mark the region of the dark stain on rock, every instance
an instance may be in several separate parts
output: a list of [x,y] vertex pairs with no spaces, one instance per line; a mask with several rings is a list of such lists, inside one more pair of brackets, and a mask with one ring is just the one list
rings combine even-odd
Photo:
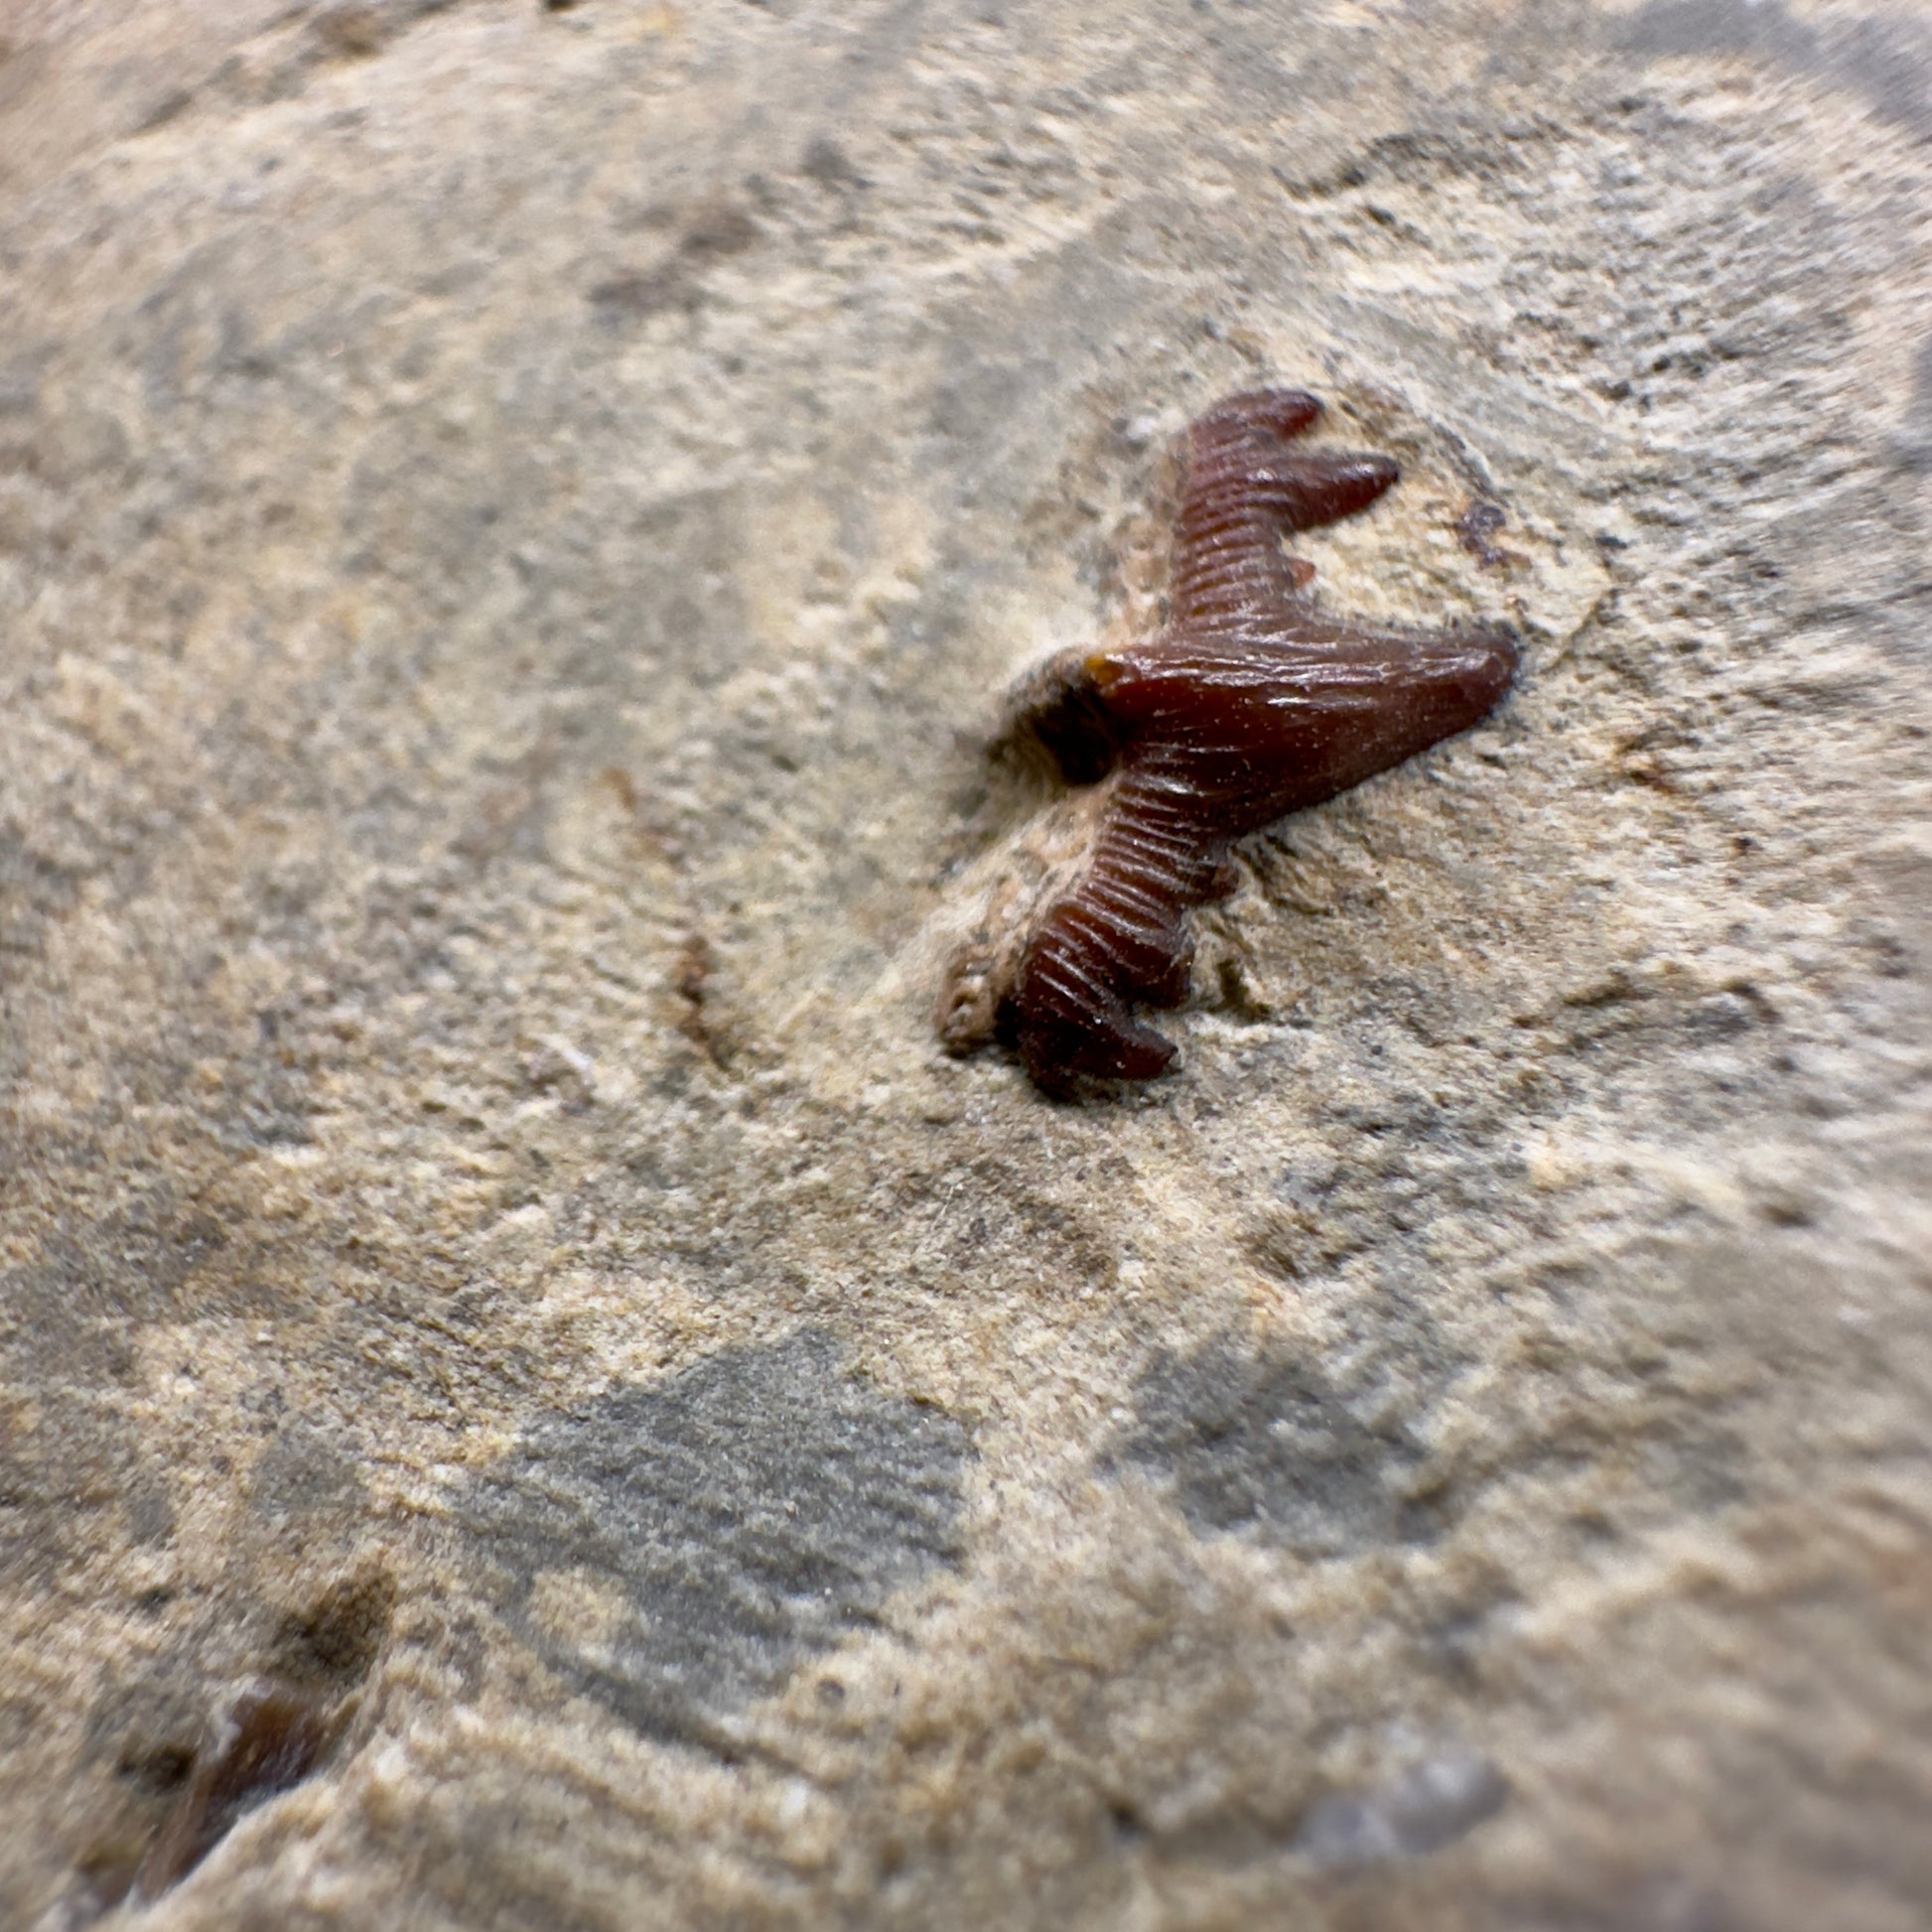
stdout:
[[250,1508],[258,1518],[297,1523],[359,1513],[364,1499],[363,1485],[352,1455],[316,1428],[297,1417],[281,1429],[256,1463],[249,1486]]
[[801,170],[821,187],[830,190],[861,190],[869,185],[842,147],[829,136],[818,136],[808,144],[801,161]]
[[228,1231],[213,1216],[181,1201],[173,1183],[163,1179],[139,1191],[127,1191],[112,1211],[90,1219],[76,1212],[66,1216],[45,1235],[38,1261],[0,1274],[0,1347],[31,1367],[94,1385],[126,1380],[135,1370],[134,1330],[142,1323],[196,1316],[226,1300],[235,1256]]
[[372,1669],[389,1630],[397,1592],[393,1578],[384,1570],[358,1573],[332,1585],[308,1607],[286,1613],[278,1626],[270,1657],[274,1675],[293,1684],[340,1695],[363,1681]]
[[473,1490],[464,1514],[491,1594],[516,1630],[561,1677],[647,1734],[733,1753],[715,1725],[720,1715],[780,1685],[798,1661],[870,1622],[890,1593],[935,1568],[960,1562],[961,1469],[970,1449],[961,1426],[938,1410],[880,1392],[844,1368],[834,1340],[807,1329],[773,1345],[725,1349],[659,1385],[624,1389],[542,1423]]
[[122,1502],[128,1538],[137,1545],[162,1546],[171,1540],[175,1526],[175,1516],[167,1490],[156,1481],[137,1478],[128,1488]]
[[68,1384],[94,1387],[132,1380],[138,1361],[129,1335],[134,1325],[150,1313],[145,1293],[121,1295],[122,1284],[104,1267],[95,1267],[87,1250],[64,1233],[46,1243],[44,1263],[0,1272],[0,1311],[4,1311],[5,1329],[0,1331],[0,1351],[13,1358],[24,1380],[38,1371],[60,1374]]
[[317,12],[310,29],[316,51],[324,60],[343,61],[365,60],[382,52],[398,37],[422,19],[450,10],[458,0],[339,0]]
[[648,268],[621,273],[592,287],[588,298],[599,321],[607,327],[669,310],[698,308],[704,300],[703,276],[714,264],[749,250],[760,236],[758,226],[749,214],[730,202],[716,201],[702,205],[688,221],[678,242],[665,258]]
[[1135,1391],[1137,1420],[1106,1458],[1112,1464],[1138,1466],[1171,1479],[1177,1504],[1194,1528],[1203,1532],[1252,1532],[1265,1542],[1311,1556],[1341,1555],[1392,1543],[1424,1541],[1438,1526],[1438,1504],[1404,1493],[1403,1478],[1422,1460],[1419,1449],[1400,1431],[1368,1427],[1309,1364],[1293,1357],[1250,1354],[1218,1341],[1188,1356],[1161,1356]]

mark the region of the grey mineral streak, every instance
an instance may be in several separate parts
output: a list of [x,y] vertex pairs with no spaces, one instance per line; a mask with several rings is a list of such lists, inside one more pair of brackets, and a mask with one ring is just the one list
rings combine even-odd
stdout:
[[[1932,24],[1884,0],[12,0],[0,41],[0,1926],[207,1932],[1042,1927],[1057,1932],[1923,1932],[1932,1901]],[[1304,546],[1333,607],[1379,621],[1514,622],[1526,667],[1494,720],[1248,847],[1236,897],[1205,918],[1175,1075],[1114,1104],[1051,1106],[998,1053],[948,1060],[931,1026],[942,963],[1037,806],[990,781],[977,743],[1016,672],[1131,615],[1159,449],[1206,401],[1265,380],[1325,395],[1324,441],[1394,453],[1404,486]],[[262,1684],[314,1719],[320,1761],[244,1764],[235,1714]],[[154,1848],[212,1844],[177,1883]]]

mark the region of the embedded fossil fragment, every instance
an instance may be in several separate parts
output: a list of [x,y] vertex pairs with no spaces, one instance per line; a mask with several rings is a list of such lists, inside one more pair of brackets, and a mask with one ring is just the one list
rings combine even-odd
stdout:
[[1135,1003],[1172,1007],[1185,997],[1193,955],[1187,912],[1232,891],[1231,844],[1289,813],[1323,801],[1482,719],[1508,690],[1518,658],[1512,633],[1495,625],[1429,632],[1375,627],[1322,614],[1307,594],[1313,567],[1283,552],[1282,537],[1359,512],[1398,480],[1396,464],[1379,456],[1292,450],[1321,406],[1305,392],[1265,389],[1228,398],[1190,426],[1179,445],[1165,628],[1148,641],[1058,655],[1014,688],[1004,741],[1036,745],[1068,784],[1093,788],[1071,839],[1085,849],[1053,855],[995,895],[981,928],[951,960],[936,1022],[944,1045],[963,1054],[996,1037],[1015,1047],[1042,1091],[1068,1096],[1085,1080],[1148,1079],[1168,1067],[1174,1046],[1131,1011]]
[[215,1729],[194,1759],[168,1819],[134,1876],[136,1900],[152,1900],[195,1868],[245,1810],[307,1778],[339,1731],[341,1708],[300,1686],[265,1681],[248,1684],[231,1705],[224,1725]]

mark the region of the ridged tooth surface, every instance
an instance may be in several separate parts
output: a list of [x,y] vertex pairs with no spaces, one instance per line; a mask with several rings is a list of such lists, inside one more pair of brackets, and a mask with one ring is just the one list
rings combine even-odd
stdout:
[[1319,405],[1300,392],[1262,391],[1228,399],[1189,431],[1173,546],[1170,628],[1151,643],[1088,657],[1075,675],[1077,704],[1059,691],[1060,723],[1093,736],[1093,766],[1116,766],[1086,874],[1040,915],[1013,986],[1022,1051],[1040,1086],[1064,1093],[1077,1075],[1147,1077],[1165,1065],[1173,1047],[1128,1012],[1134,997],[1177,998],[1190,946],[1183,915],[1227,891],[1223,868],[1229,844],[1292,810],[1321,801],[1482,718],[1508,689],[1516,654],[1505,633],[1396,632],[1322,616],[1296,592],[1298,567],[1281,549],[1283,532],[1316,526],[1365,506],[1397,478],[1386,458],[1297,454],[1283,441],[1312,422]]

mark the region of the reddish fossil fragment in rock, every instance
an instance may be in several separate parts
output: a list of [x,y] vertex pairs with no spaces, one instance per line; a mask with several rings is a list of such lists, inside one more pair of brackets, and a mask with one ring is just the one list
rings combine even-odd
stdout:
[[169,1816],[133,1878],[136,1900],[153,1900],[196,1867],[247,1808],[294,1786],[307,1777],[334,1738],[341,1719],[338,1706],[293,1685],[262,1682],[247,1685],[234,1701],[223,1724],[197,1754]]
[[1136,1004],[1170,1008],[1185,997],[1193,954],[1186,914],[1232,891],[1231,845],[1289,813],[1321,802],[1484,718],[1508,690],[1518,659],[1513,635],[1499,626],[1428,631],[1376,627],[1322,614],[1306,594],[1313,567],[1283,552],[1282,537],[1361,511],[1398,480],[1388,458],[1291,449],[1321,406],[1305,392],[1268,390],[1233,396],[1193,423],[1180,443],[1165,627],[1149,641],[1057,656],[1015,688],[1007,738],[1037,743],[1069,784],[1094,787],[1085,853],[1044,871],[1039,893],[996,895],[985,925],[954,959],[938,1015],[947,1049],[965,1053],[997,1036],[1016,1048],[1041,1090],[1067,1096],[1089,1080],[1146,1080],[1167,1068],[1174,1046],[1132,1012]]
[[1457,542],[1485,569],[1506,569],[1523,567],[1528,561],[1521,553],[1494,545],[1490,540],[1506,523],[1505,513],[1499,505],[1481,498],[1473,498],[1468,504],[1456,525]]

